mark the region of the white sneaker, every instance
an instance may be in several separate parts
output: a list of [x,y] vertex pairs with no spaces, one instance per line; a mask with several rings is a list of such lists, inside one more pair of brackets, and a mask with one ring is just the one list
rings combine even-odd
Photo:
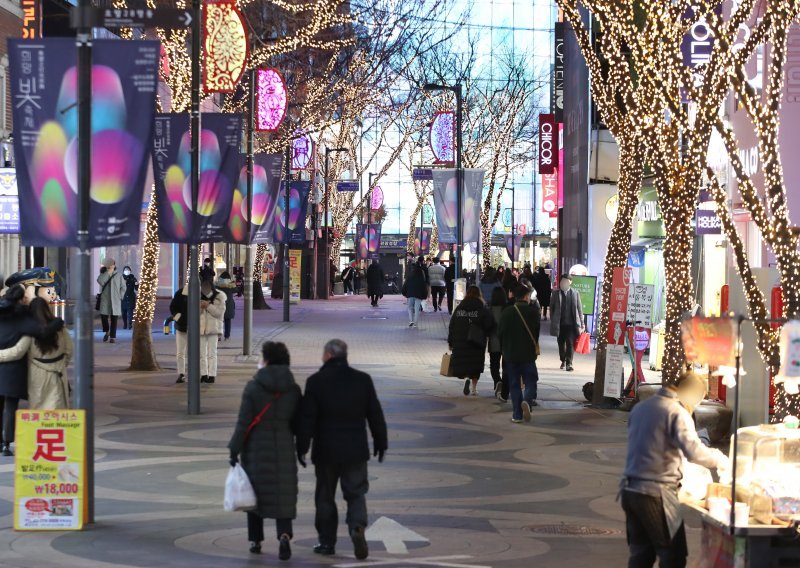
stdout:
[[471,392],[471,395],[474,396],[478,396],[478,392],[477,389],[473,389]]
[[527,401],[523,401],[521,404],[523,415],[523,419],[526,423],[531,421],[531,409],[529,404]]

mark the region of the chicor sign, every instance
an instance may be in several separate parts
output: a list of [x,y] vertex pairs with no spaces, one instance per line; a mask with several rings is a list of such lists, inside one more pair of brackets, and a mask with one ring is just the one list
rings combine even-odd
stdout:
[[540,114],[539,119],[539,173],[549,175],[555,173],[558,163],[558,141],[556,123],[554,114]]

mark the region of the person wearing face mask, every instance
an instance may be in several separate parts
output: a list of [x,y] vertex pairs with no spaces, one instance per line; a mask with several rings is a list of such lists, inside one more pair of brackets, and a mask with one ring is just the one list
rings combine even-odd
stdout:
[[97,282],[100,287],[100,297],[99,308],[102,326],[104,333],[103,342],[116,343],[116,337],[118,317],[122,314],[122,300],[126,291],[125,280],[117,273],[115,259],[107,258],[104,263],[105,271],[99,274]]
[[688,554],[685,531],[678,498],[678,489],[683,476],[682,459],[724,472],[731,466],[728,459],[721,451],[706,447],[698,436],[691,415],[705,396],[706,389],[704,381],[693,373],[686,370],[673,385],[665,386],[654,396],[637,404],[630,415],[628,427],[628,447],[626,463],[620,491],[622,506],[626,516],[626,526],[629,549],[629,567],[652,567],[657,558],[661,567],[685,567]]
[[289,560],[291,556],[290,542],[293,537],[293,521],[296,517],[298,493],[298,472],[295,441],[302,395],[290,369],[290,355],[285,344],[277,342],[265,342],[262,347],[262,357],[255,376],[245,387],[235,430],[228,446],[230,453],[230,463],[233,467],[241,458],[241,464],[252,484],[257,502],[255,510],[246,512],[251,554],[259,554],[264,538],[264,519],[275,519],[280,560]]
[[551,336],[556,336],[558,345],[561,364],[560,369],[569,371],[573,371],[574,340],[584,331],[583,311],[579,294],[571,288],[571,275],[563,274],[560,280],[559,290],[554,293],[551,298],[551,317],[550,332]]
[[208,274],[204,274],[201,281],[200,324],[200,363],[201,383],[214,384],[217,372],[218,337],[224,332],[224,318],[226,303],[226,294],[215,288]]
[[133,313],[136,302],[136,295],[138,287],[138,282],[136,278],[132,273],[130,266],[125,266],[123,270],[123,277],[126,288],[122,301],[122,313],[123,329],[132,329],[133,319]]

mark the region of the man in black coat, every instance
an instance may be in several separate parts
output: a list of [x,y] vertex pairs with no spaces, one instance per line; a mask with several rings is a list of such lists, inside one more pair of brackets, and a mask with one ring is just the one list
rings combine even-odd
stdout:
[[454,300],[454,292],[455,270],[451,255],[450,263],[445,271],[445,279],[448,310],[449,314],[453,314]]
[[315,465],[316,483],[315,501],[316,511],[315,525],[319,536],[319,543],[314,548],[315,554],[335,555],[338,521],[338,514],[335,498],[337,484],[341,483],[342,492],[347,504],[347,522],[357,559],[367,559],[368,553],[365,532],[368,523],[366,496],[369,487],[367,465],[370,455],[366,429],[367,423],[372,434],[375,454],[382,463],[388,446],[387,426],[371,377],[350,367],[347,360],[347,344],[339,339],[332,339],[325,345],[322,369],[307,379],[303,404],[301,429],[297,441],[297,451],[300,464],[305,466],[305,456],[313,439],[312,461]]

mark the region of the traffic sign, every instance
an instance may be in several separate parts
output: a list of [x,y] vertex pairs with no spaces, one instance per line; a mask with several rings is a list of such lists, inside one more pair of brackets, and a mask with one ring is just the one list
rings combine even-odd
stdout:
[[342,192],[357,192],[359,189],[359,181],[338,181],[336,185],[337,191]]
[[167,8],[150,9],[132,8],[128,9],[116,8],[94,8],[95,25],[99,27],[116,28],[150,28],[154,27],[167,28],[184,28],[190,26],[194,17],[192,11],[187,9]]

